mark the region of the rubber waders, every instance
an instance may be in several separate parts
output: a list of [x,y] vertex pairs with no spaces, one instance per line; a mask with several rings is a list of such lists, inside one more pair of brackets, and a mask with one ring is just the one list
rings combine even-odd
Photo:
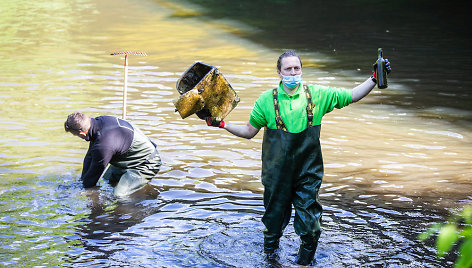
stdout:
[[319,238],[318,234],[311,242],[307,243],[303,241],[302,242],[299,248],[297,256],[295,262],[300,265],[311,265],[314,259],[318,243]]
[[[262,220],[266,228],[264,232],[264,251],[269,253],[278,248],[279,240],[290,219],[292,204],[295,210],[294,225],[295,231],[302,239],[298,261],[302,263],[312,263],[321,229],[321,220],[322,208],[318,194],[323,175],[323,163],[319,138],[320,134],[320,125],[312,126],[312,106],[308,104],[307,109],[308,124],[307,129],[299,133],[292,133],[284,131],[285,127],[278,108],[277,93],[274,89],[274,107],[276,111],[277,123],[277,129],[265,129],[262,147],[262,183],[264,187],[264,203],[265,211]],[[311,102],[310,92],[305,88],[309,104]]]
[[142,177],[138,170],[125,169],[121,169],[110,165],[106,172],[104,173],[103,178],[109,182],[114,188],[114,195],[121,197],[132,194],[140,189],[146,185],[150,181]]

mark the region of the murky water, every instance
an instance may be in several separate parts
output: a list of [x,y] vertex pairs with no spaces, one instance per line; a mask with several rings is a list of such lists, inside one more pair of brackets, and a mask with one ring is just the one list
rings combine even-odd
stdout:
[[[251,267],[292,267],[299,241],[290,224],[283,239],[279,260],[266,260],[262,250],[262,187],[260,180],[262,131],[252,140],[239,139],[224,131],[208,127],[196,117],[181,120],[171,101],[179,96],[174,86],[180,75],[196,60],[217,66],[241,97],[240,105],[226,118],[233,123],[246,123],[254,101],[261,92],[276,85],[275,61],[280,53],[237,36],[244,26],[180,17],[193,9],[161,1],[101,0],[18,0],[0,2],[0,79],[0,264],[9,267],[53,266],[74,267]],[[323,120],[322,143],[326,167],[321,196],[325,208],[323,232],[316,258],[318,267],[399,267],[430,267],[451,266],[454,255],[437,261],[431,242],[425,244],[416,240],[416,235],[435,221],[444,220],[450,212],[472,203],[472,137],[470,125],[441,119],[440,114],[426,120],[415,111],[384,103],[387,94],[413,94],[401,82],[391,84],[386,92],[375,91],[359,103],[327,115]],[[80,110],[94,117],[103,114],[121,116],[123,72],[123,58],[109,54],[121,50],[145,51],[148,57],[131,56],[128,81],[128,119],[139,126],[157,142],[163,162],[161,173],[143,190],[125,199],[117,199],[111,195],[111,187],[101,181],[98,189],[83,190],[78,182],[83,157],[89,144],[63,132],[63,122],[69,113]],[[339,70],[334,73],[318,67],[333,59],[316,51],[303,51],[305,81],[349,88],[366,78],[364,73]]]

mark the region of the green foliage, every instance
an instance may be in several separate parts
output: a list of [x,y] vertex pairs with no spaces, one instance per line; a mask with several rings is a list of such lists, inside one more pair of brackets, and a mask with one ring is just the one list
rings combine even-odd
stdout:
[[458,253],[459,253],[455,263],[455,268],[468,268],[472,267],[472,206],[468,206],[461,212],[454,215],[445,223],[436,223],[427,230],[419,235],[418,238],[423,241],[438,233],[436,241],[437,256],[440,258],[450,251],[456,244],[459,245]]
[[436,249],[437,247],[439,257],[441,257],[445,254],[450,251],[453,246],[457,241],[459,237],[458,238],[457,226],[453,224],[446,224],[441,227],[439,234],[436,241]]

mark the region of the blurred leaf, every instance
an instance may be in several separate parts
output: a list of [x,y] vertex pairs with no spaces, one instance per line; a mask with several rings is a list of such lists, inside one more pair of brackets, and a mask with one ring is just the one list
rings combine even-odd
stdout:
[[418,239],[425,240],[431,237],[434,233],[439,232],[436,242],[437,256],[442,257],[448,252],[449,252],[456,243],[460,244],[458,257],[456,259],[455,264],[455,268],[472,268],[472,206],[466,206],[463,210],[450,217],[447,224],[443,224],[437,223],[430,227],[429,229],[418,235]]
[[469,206],[465,208],[462,214],[463,214],[464,220],[465,218],[465,223],[468,224],[472,224],[472,206]]
[[468,268],[472,267],[472,239],[467,239],[461,246],[459,250],[459,254],[460,254],[459,258],[456,262],[455,264],[455,268]]
[[457,227],[453,224],[447,224],[442,227],[436,241],[436,247],[438,251],[438,256],[441,257],[451,249],[454,244],[458,239]]
[[472,227],[466,227],[468,228],[464,228],[460,233],[460,235],[466,238],[472,239]]
[[433,234],[438,232],[442,224],[437,223],[435,224],[425,231],[419,234],[418,237],[419,240],[423,241],[431,237]]

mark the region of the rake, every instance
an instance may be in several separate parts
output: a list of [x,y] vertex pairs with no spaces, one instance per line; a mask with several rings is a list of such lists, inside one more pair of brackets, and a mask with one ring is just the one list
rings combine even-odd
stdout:
[[123,112],[122,116],[123,120],[126,120],[126,116],[127,88],[128,65],[128,55],[148,56],[145,52],[125,51],[119,51],[121,52],[115,52],[110,54],[113,55],[125,55],[124,68],[125,69],[124,74],[124,80],[123,99]]

